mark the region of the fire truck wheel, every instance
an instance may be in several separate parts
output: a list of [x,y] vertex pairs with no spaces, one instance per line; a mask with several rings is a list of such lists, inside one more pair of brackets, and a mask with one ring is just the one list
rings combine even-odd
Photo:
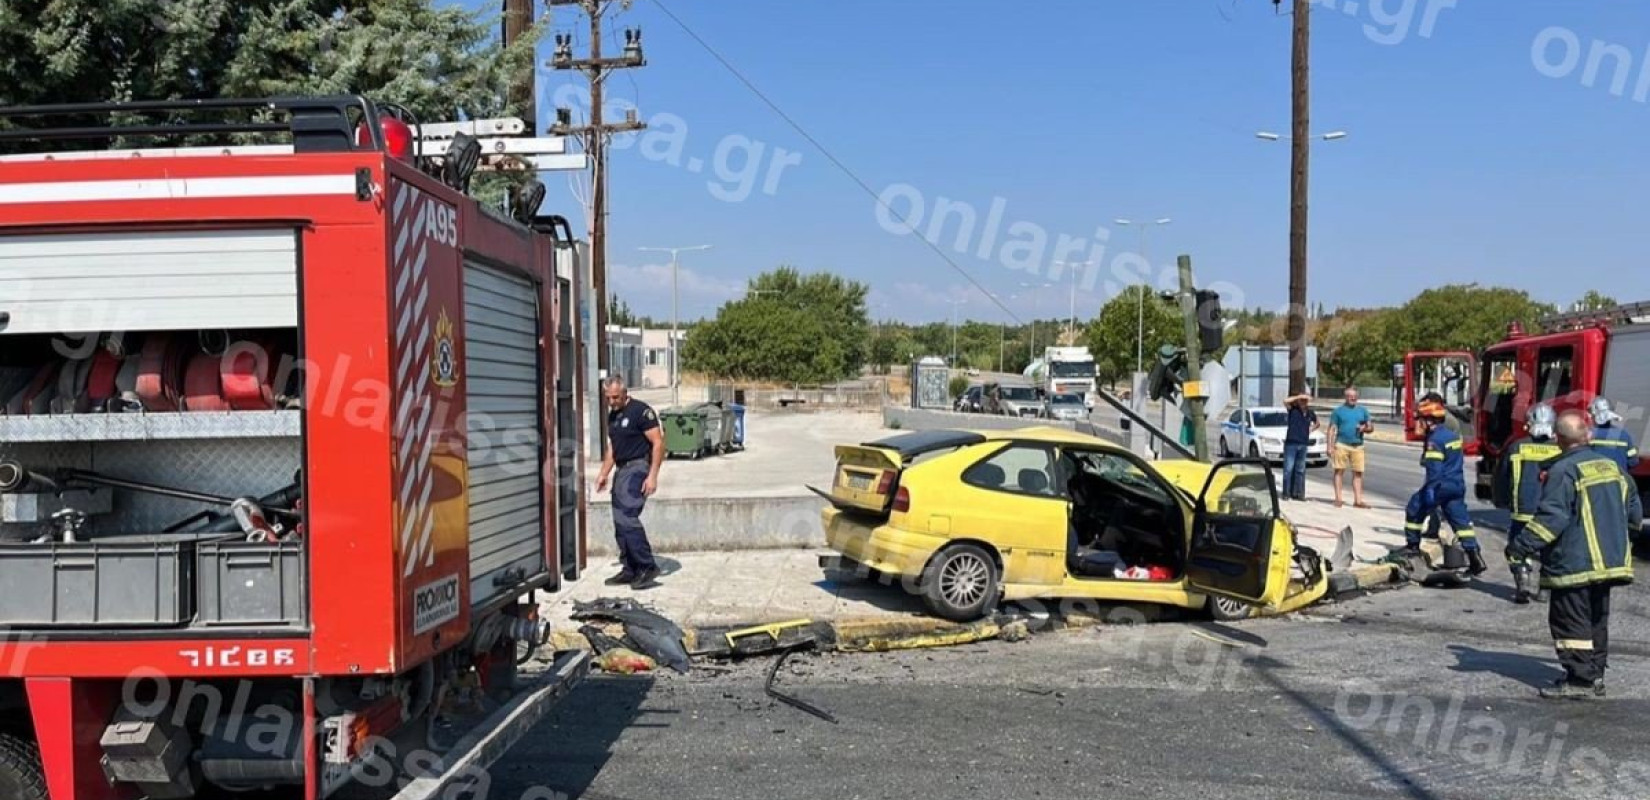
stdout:
[[0,796],[12,800],[48,800],[44,778],[37,747],[33,743],[8,734],[0,734]]

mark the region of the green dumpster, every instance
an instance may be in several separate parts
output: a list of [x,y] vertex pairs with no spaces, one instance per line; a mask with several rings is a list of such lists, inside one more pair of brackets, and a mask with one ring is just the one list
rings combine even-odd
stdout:
[[660,423],[663,433],[667,456],[681,456],[697,458],[703,454],[705,447],[705,423],[704,416],[697,407],[670,407],[660,412]]

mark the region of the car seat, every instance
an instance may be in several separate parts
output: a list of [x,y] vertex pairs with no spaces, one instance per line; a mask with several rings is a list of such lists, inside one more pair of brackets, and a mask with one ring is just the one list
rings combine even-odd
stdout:
[[1006,474],[1003,468],[997,465],[988,463],[977,466],[973,472],[973,478],[975,483],[991,487],[1003,487],[1006,483]]
[[1025,492],[1035,494],[1047,494],[1051,482],[1046,471],[1033,468],[1019,469],[1017,481],[1020,489]]

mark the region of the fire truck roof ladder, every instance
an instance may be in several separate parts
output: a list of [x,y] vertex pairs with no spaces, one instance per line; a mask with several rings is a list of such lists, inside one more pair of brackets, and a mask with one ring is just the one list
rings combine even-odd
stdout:
[[1551,332],[1596,326],[1626,325],[1646,322],[1650,322],[1650,301],[1644,301],[1602,309],[1577,311],[1557,314],[1542,319],[1540,323],[1543,330]]
[[[128,137],[172,138],[255,134],[290,135],[294,153],[311,153],[385,149],[384,137],[377,126],[367,126],[372,139],[363,146],[356,146],[356,128],[362,120],[379,118],[380,108],[362,95],[310,98],[207,99],[90,103],[0,107],[0,118],[17,126],[0,129],[0,142],[32,142],[53,145],[76,139],[113,140]],[[21,120],[48,120],[55,119],[61,124],[33,126],[16,124]],[[134,116],[143,121],[127,124]]]

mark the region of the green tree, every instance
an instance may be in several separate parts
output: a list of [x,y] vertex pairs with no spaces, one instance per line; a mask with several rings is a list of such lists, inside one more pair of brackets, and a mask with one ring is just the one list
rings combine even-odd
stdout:
[[1572,305],[1572,309],[1578,311],[1594,311],[1612,308],[1621,304],[1614,298],[1603,294],[1596,290],[1590,290]]
[[879,373],[886,374],[890,371],[891,365],[897,362],[902,356],[900,345],[901,340],[898,331],[884,329],[872,338],[869,350],[869,362]]
[[[498,14],[467,11],[455,4],[438,6],[429,0],[4,0],[0,0],[0,105],[285,95],[360,94],[405,106],[425,122],[515,113],[508,100],[510,78],[532,61],[538,30],[506,49],[497,41]],[[503,184],[507,177],[477,182]]]
[[[1101,306],[1098,317],[1088,324],[1086,342],[1097,363],[1108,360],[1126,374],[1133,371],[1137,360],[1137,328],[1144,330],[1143,351],[1146,359],[1142,369],[1150,370],[1154,351],[1163,344],[1184,345],[1184,321],[1178,306],[1163,300],[1146,286],[1131,286]],[[1140,306],[1142,291],[1144,306]],[[1143,319],[1143,327],[1136,324]]]
[[686,340],[682,355],[684,368],[723,378],[811,383],[841,380],[857,376],[866,360],[868,323],[865,308],[866,286],[828,273],[803,274],[789,266],[753,278],[745,297],[723,304],[714,320],[700,323]]
[[609,297],[608,320],[609,324],[625,327],[636,327],[641,323],[626,303],[615,294]]
[[1320,366],[1325,376],[1336,385],[1353,385],[1366,381],[1384,382],[1391,364],[1401,360],[1405,347],[1393,337],[1392,322],[1398,311],[1386,310],[1357,316],[1341,314],[1326,323],[1321,329],[1316,343],[1320,350]]
[[1403,306],[1389,319],[1384,332],[1401,350],[1457,350],[1476,351],[1502,338],[1511,322],[1518,321],[1531,330],[1541,318],[1554,312],[1552,306],[1535,301],[1524,291],[1459,283],[1425,290]]

